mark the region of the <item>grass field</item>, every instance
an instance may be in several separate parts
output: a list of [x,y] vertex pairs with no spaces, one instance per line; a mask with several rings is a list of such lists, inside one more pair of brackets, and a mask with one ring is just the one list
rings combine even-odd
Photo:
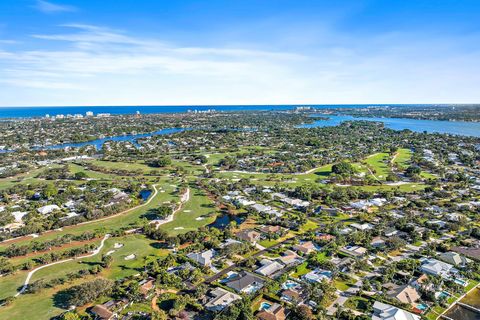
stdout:
[[173,235],[184,233],[189,231],[196,230],[200,227],[210,224],[216,219],[216,209],[213,202],[205,195],[204,191],[196,187],[190,187],[190,198],[188,202],[184,204],[182,210],[175,214],[173,221],[165,224],[160,227],[162,229]]
[[401,148],[403,149],[398,149],[397,153],[393,161],[393,163],[397,165],[397,167],[401,170],[405,170],[409,165],[413,154],[411,150],[409,149]]
[[[166,201],[178,200],[178,195],[174,193],[175,188],[173,184],[176,180],[168,179],[162,179],[162,182],[156,188],[160,190],[148,205],[132,210],[127,213],[113,217],[109,219],[101,221],[94,221],[90,223],[63,228],[63,230],[59,231],[50,232],[42,234],[37,238],[33,238],[29,237],[14,243],[21,244],[30,242],[34,240],[39,241],[43,241],[54,238],[61,235],[68,234],[80,234],[84,232],[102,228],[107,231],[129,226],[137,221],[144,213],[153,208],[157,207]],[[0,250],[11,244],[8,242],[0,244]]]
[[375,177],[379,180],[386,180],[386,178],[391,171],[388,161],[389,161],[389,154],[387,153],[378,153],[368,157],[364,160],[365,164],[372,170]]
[[[75,272],[84,269],[90,269],[95,265],[100,263],[103,255],[110,251],[115,250],[111,254],[113,261],[111,267],[103,270],[100,276],[114,280],[136,274],[141,272],[146,261],[167,255],[170,251],[156,248],[155,241],[150,240],[140,235],[129,235],[118,238],[111,238],[106,241],[104,247],[99,254],[93,257],[75,261],[71,261],[45,268],[40,270],[33,275],[31,281],[35,281],[40,279],[49,280],[61,277],[71,272]],[[0,319],[30,319],[27,315],[31,312],[30,308],[38,308],[38,317],[32,317],[31,319],[47,318],[60,313],[65,310],[55,307],[52,298],[53,294],[60,288],[72,286],[71,285],[61,286],[54,290],[50,289],[42,291],[36,294],[25,294],[20,296],[14,301],[12,306],[5,308],[0,308]],[[22,271],[12,276],[6,277],[1,281],[0,298],[4,298],[15,294],[25,279],[27,272]],[[135,254],[135,259],[125,261],[125,257],[131,254]],[[7,310],[14,306],[15,314],[11,315]],[[115,243],[119,243],[123,245],[120,249],[113,248]],[[8,314],[9,318],[3,318]],[[22,314],[26,317],[21,318]],[[81,283],[86,280],[80,280]]]
[[51,166],[41,167],[43,168],[34,169],[28,172],[14,176],[14,177],[5,178],[1,178],[0,181],[0,190],[8,188],[15,185],[22,184],[33,184],[43,182],[46,180],[35,178],[38,174],[49,168],[53,168],[60,167],[59,165],[49,165]]

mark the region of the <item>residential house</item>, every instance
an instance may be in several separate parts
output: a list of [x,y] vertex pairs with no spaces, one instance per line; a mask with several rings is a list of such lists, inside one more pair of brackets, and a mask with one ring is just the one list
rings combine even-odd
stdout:
[[453,267],[453,265],[444,262],[431,258],[429,259],[423,259],[422,264],[420,268],[420,271],[424,272],[424,273],[432,275],[439,276],[445,279],[451,279],[452,275],[457,274],[458,270]]
[[294,251],[290,250],[286,250],[286,251],[282,253],[282,255],[278,258],[276,259],[286,265],[288,265],[296,263],[301,261],[301,259]]
[[203,266],[211,267],[211,260],[214,255],[214,250],[210,249],[212,250],[208,250],[201,253],[191,253],[187,254],[187,257],[193,260]]
[[300,244],[296,245],[293,246],[293,249],[298,252],[300,252],[304,254],[309,254],[312,252],[316,251],[317,249],[315,245],[312,241],[307,241]]
[[373,309],[372,320],[421,320],[421,317],[409,312],[391,305],[376,301],[373,305]]
[[95,305],[90,311],[90,312],[94,317],[95,320],[109,320],[114,319],[115,315],[115,314],[103,305],[99,304],[101,305]]
[[275,303],[270,307],[261,311],[256,314],[256,317],[261,320],[285,320],[286,318],[286,312],[284,307],[279,304]]
[[38,212],[43,215],[48,214],[54,211],[60,210],[60,208],[56,205],[48,205],[41,207],[37,209]]
[[208,295],[210,299],[205,305],[205,309],[212,311],[220,311],[231,305],[234,302],[242,298],[238,295],[221,288],[216,288],[211,290]]
[[464,267],[470,260],[456,252],[449,251],[451,252],[446,252],[439,255],[438,258],[443,261],[452,265],[459,267]]
[[254,230],[250,229],[246,229],[241,231],[236,234],[237,237],[245,241],[255,244],[260,240],[261,236],[262,235],[258,232]]
[[363,247],[357,246],[347,246],[339,250],[343,253],[356,257],[361,257],[365,255],[367,251],[367,249]]
[[389,296],[395,298],[401,302],[415,306],[417,301],[419,301],[421,297],[419,292],[418,292],[416,288],[410,285],[403,285],[388,293]]
[[304,275],[303,278],[305,281],[313,283],[317,282],[319,283],[325,280],[329,282],[332,278],[332,272],[327,270],[317,269],[316,269]]
[[262,266],[256,270],[254,271],[257,273],[268,277],[276,273],[281,270],[286,266],[276,261],[274,261],[267,259],[263,259],[259,262]]
[[250,272],[242,271],[237,276],[225,283],[225,285],[231,288],[240,293],[245,293],[250,294],[256,292],[264,286],[265,281],[261,277],[257,276]]

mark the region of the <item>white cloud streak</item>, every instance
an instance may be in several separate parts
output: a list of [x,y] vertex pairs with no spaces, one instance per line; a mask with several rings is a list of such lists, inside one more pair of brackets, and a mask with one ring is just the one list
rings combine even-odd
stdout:
[[73,6],[67,5],[56,4],[48,1],[42,0],[37,0],[35,5],[34,8],[44,13],[49,14],[53,14],[65,12],[73,12],[77,11],[77,8]]
[[347,45],[326,46],[308,53],[286,52],[235,47],[201,47],[181,46],[159,40],[133,37],[119,31],[91,25],[71,24],[62,26],[62,34],[34,34],[34,38],[45,41],[46,46],[35,50],[0,50],[0,105],[72,105],[199,104],[379,103],[479,102],[480,98],[476,85],[480,79],[479,52],[460,54],[448,44],[440,42],[409,42],[399,38],[404,35],[395,35],[374,39],[362,45],[349,40]]

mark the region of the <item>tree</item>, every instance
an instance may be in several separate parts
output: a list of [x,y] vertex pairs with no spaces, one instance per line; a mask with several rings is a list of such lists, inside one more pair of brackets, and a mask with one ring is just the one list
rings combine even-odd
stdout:
[[61,296],[67,308],[72,305],[77,306],[82,306],[86,304],[94,301],[101,296],[110,292],[113,287],[114,283],[113,281],[102,278],[99,278],[92,281],[83,283],[79,285],[73,286],[65,290],[59,292],[57,295]]
[[420,174],[421,172],[421,171],[420,167],[416,166],[410,166],[406,169],[405,174],[405,176],[410,177],[416,176]]
[[292,320],[313,320],[314,318],[313,314],[311,310],[308,306],[303,304],[304,305],[296,306],[294,308],[292,314]]
[[352,164],[346,161],[340,161],[342,162],[333,165],[332,168],[332,172],[339,175],[351,175],[355,173],[356,171]]
[[164,310],[160,309],[153,311],[152,316],[152,320],[167,320],[168,318],[168,316]]
[[81,317],[74,311],[70,311],[65,313],[61,316],[61,318],[63,320],[81,320]]
[[168,166],[172,164],[172,161],[170,157],[165,156],[151,162],[151,165],[155,167],[164,167]]
[[75,179],[78,180],[83,180],[88,178],[88,175],[83,171],[79,171],[74,174]]
[[58,190],[52,183],[48,183],[50,184],[47,184],[43,191],[43,195],[47,198],[49,198],[55,196],[57,193],[58,195]]
[[113,257],[110,255],[104,255],[102,258],[102,265],[105,269],[106,268],[110,267],[113,262]]

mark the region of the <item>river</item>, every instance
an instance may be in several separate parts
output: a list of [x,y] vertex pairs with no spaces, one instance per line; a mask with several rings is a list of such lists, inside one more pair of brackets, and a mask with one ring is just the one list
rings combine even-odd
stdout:
[[331,115],[317,114],[314,116],[328,117],[328,120],[318,120],[313,123],[301,125],[300,127],[304,128],[321,127],[335,126],[345,121],[361,120],[381,122],[385,124],[385,127],[396,130],[402,130],[407,129],[418,132],[440,133],[444,133],[458,135],[480,137],[480,122],[449,121],[429,120],[422,120],[403,118],[387,118],[365,117],[355,117],[347,115]]
[[71,147],[78,148],[90,145],[93,145],[96,149],[100,149],[105,142],[110,141],[129,141],[138,147],[139,146],[136,141],[137,139],[142,138],[158,135],[163,135],[175,133],[184,131],[190,129],[180,128],[166,128],[150,133],[130,135],[125,135],[108,137],[89,141],[77,143],[68,143],[52,145],[42,147],[38,147],[35,149],[62,149],[66,147]]

